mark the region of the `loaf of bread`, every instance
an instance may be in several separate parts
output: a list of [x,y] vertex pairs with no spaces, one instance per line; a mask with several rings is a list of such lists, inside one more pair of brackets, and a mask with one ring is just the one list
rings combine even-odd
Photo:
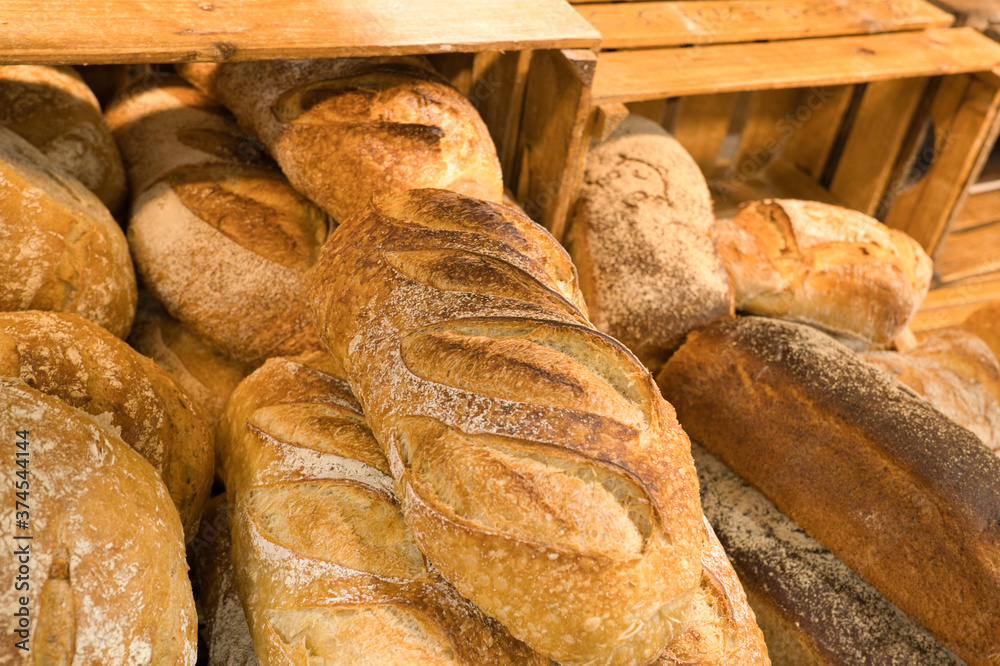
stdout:
[[89,414],[112,430],[152,465],[161,476],[179,512],[187,538],[194,536],[212,481],[214,457],[211,432],[200,412],[164,370],[103,329],[76,315],[31,311],[14,313],[0,313],[0,377],[18,378],[33,388],[54,396]]
[[960,327],[980,337],[992,350],[996,358],[1000,360],[1000,299],[977,309],[965,319]]
[[421,57],[380,57],[309,60],[281,60],[223,63],[193,63],[180,66],[180,73],[227,106],[243,127],[262,140],[295,187],[339,221],[362,209],[372,197],[419,187],[444,188],[499,203],[503,188],[498,156],[487,129],[475,108]]
[[375,201],[362,213],[343,222],[325,246],[313,277],[312,297],[320,333],[344,367],[391,467],[406,521],[420,550],[459,591],[534,649],[563,663],[645,664],[656,658],[685,626],[692,597],[699,584],[704,534],[688,440],[644,367],[621,344],[593,329],[580,308],[575,272],[564,250],[540,227],[512,209],[443,190],[416,190]]
[[214,425],[220,415],[231,392],[255,368],[252,364],[241,362],[221,354],[196,335],[185,325],[169,315],[160,303],[145,290],[141,290],[135,319],[128,341],[133,348],[154,361],[168,373],[196,404],[210,425]]
[[0,67],[0,124],[17,133],[94,193],[112,213],[118,214],[124,207],[126,196],[125,175],[119,151],[102,118],[100,105],[94,94],[76,71],[69,67],[54,67],[39,65],[8,65]]
[[0,476],[8,501],[0,527],[5,556],[0,557],[0,610],[5,637],[0,646],[0,664],[171,664],[194,666],[197,654],[197,618],[186,564],[182,527],[166,489],[151,466],[111,431],[90,416],[19,382],[0,378],[0,453],[4,462]]
[[817,202],[788,200],[767,200],[746,204],[732,220],[718,220],[716,227],[718,247],[733,284],[736,310],[797,320],[884,347],[903,331],[928,291],[932,272],[931,260],[915,240],[898,230],[887,228],[878,221],[859,212]]
[[97,197],[17,134],[0,126],[0,287],[0,311],[45,310],[76,313],[106,328],[119,337],[125,337],[131,325],[136,305],[136,282],[127,242],[121,229]]
[[937,331],[922,340],[919,345],[905,352],[871,352],[864,355],[866,359],[891,373],[900,381],[928,400],[937,410],[955,422],[971,431],[991,450],[1000,455],[1000,365],[990,349],[982,339],[960,328],[954,327]]
[[577,205],[564,241],[579,272],[580,286],[595,327],[625,344],[654,374],[692,329],[733,314],[733,297],[726,271],[715,248],[711,194],[699,167],[683,147],[658,124],[634,114],[628,117],[607,140],[591,147]]
[[1000,658],[1000,629],[995,612],[1000,606],[1000,462],[969,431],[952,422],[899,382],[820,331],[805,325],[761,317],[748,317],[711,325],[692,334],[657,377],[662,391],[675,407],[684,430],[762,492],[783,512],[969,664],[996,664]]
[[305,274],[314,263],[328,232],[327,215],[294,190],[276,167],[264,159],[223,108],[175,77],[155,87],[134,89],[118,100],[106,116],[122,149],[135,193],[128,234],[136,265],[144,283],[171,314],[222,353],[239,361],[258,363],[269,356],[296,353],[322,348],[305,302]]
[[742,583],[765,638],[772,663],[776,666],[857,666],[863,664],[886,666],[907,666],[927,664],[960,666],[963,662],[937,643],[929,634],[806,533],[764,497],[696,442],[691,445],[700,481],[702,505]]
[[262,664],[391,664],[542,665],[548,663],[464,599],[429,566],[415,546],[394,495],[388,465],[346,384],[329,373],[340,370],[325,354],[297,358],[272,358],[236,388],[220,422],[219,444],[223,475],[232,503],[232,553],[239,591],[247,612],[257,653]]
[[238,595],[231,555],[231,539],[227,511],[227,499],[224,493],[211,499],[207,504],[197,536],[191,541],[189,548],[195,592],[204,620],[202,642],[207,652],[207,666],[258,666],[252,638],[243,607]]

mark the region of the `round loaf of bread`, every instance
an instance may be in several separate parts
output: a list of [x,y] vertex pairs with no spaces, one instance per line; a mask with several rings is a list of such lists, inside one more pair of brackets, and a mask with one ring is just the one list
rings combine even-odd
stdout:
[[98,198],[18,135],[0,127],[0,311],[45,310],[76,313],[104,327],[119,337],[125,337],[131,325],[136,305],[136,281],[125,235]]
[[[4,461],[0,478],[11,499],[0,524],[5,553],[0,559],[0,574],[6,582],[0,590],[5,638],[0,647],[0,664],[164,664],[194,666],[197,654],[197,618],[187,568],[182,526],[165,487],[151,466],[111,431],[85,413],[22,384],[0,379],[0,453]],[[15,487],[23,504],[15,515]],[[27,653],[15,645],[23,638]]]
[[426,187],[447,189],[498,203],[502,198],[502,177],[496,150],[487,128],[472,104],[435,71],[423,57],[378,57],[307,60],[285,60],[183,65],[180,71],[184,76],[227,106],[242,125],[262,140],[294,186],[339,221],[362,209],[372,197]]
[[160,474],[180,514],[187,538],[194,536],[211,484],[214,466],[213,434],[195,405],[162,368],[101,328],[75,315],[31,311],[0,314],[0,376],[19,378],[31,387],[58,398],[86,412],[113,430]]
[[716,228],[719,251],[733,283],[736,310],[797,320],[846,336],[885,346],[901,333],[927,294],[932,274],[932,262],[918,243],[901,231],[892,229],[859,212],[817,202],[790,200],[765,200],[747,204],[730,220],[718,220]]
[[92,191],[112,213],[119,213],[124,207],[126,192],[125,175],[119,151],[102,117],[98,100],[76,71],[68,67],[54,67],[39,65],[10,65],[0,67],[0,123],[20,135]]
[[579,272],[580,285],[595,327],[625,344],[654,374],[692,329],[733,314],[733,298],[726,271],[715,248],[711,194],[699,167],[683,147],[658,124],[638,115],[628,116],[608,139],[590,148],[579,200],[564,242]]

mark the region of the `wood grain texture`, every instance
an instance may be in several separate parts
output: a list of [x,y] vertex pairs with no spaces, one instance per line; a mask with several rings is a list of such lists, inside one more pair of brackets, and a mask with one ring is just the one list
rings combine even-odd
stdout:
[[777,159],[783,160],[819,181],[824,171],[838,138],[840,128],[850,105],[855,91],[855,86],[814,87],[804,101],[805,111],[801,116],[797,115],[791,122],[793,131],[786,142],[784,150]]
[[1000,190],[992,190],[992,191],[975,194],[969,196],[957,217],[952,227],[952,233],[974,228],[987,224],[1000,221]]
[[945,241],[935,263],[935,268],[941,282],[945,283],[986,274],[1000,272],[1000,221],[974,229],[950,234]]
[[848,3],[831,0],[781,0],[765,2],[748,2],[744,0],[689,0],[674,2],[645,2],[588,4],[577,8],[581,15],[602,33],[602,48],[642,48],[693,44],[726,43],[888,32],[950,26],[955,21],[951,15],[921,0],[904,3],[888,3],[881,0],[853,0]]
[[717,171],[719,154],[728,133],[731,119],[738,95],[734,93],[724,93],[716,95],[706,95],[686,97],[679,100],[677,113],[673,125],[673,134],[695,160],[708,178],[712,178]]
[[593,97],[596,103],[615,101],[636,101],[661,97],[747,90],[847,84],[897,78],[988,71],[1000,65],[1000,45],[970,28],[959,28],[763,43],[713,45],[688,48],[606,52],[601,54],[594,82]]
[[561,0],[469,0],[457,6],[446,0],[407,2],[400,0],[371,0],[361,3],[344,0],[300,0],[275,4],[269,0],[54,0],[43,8],[26,0],[6,1],[0,31],[0,63],[86,64],[247,60],[308,57],[333,57],[492,50],[558,48],[590,48],[597,45],[600,35]]

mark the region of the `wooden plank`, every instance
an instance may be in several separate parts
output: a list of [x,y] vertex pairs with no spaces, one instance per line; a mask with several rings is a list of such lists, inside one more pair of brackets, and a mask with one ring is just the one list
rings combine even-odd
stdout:
[[950,234],[945,241],[935,261],[935,270],[941,282],[946,283],[996,272],[1000,272],[1000,221],[980,228]]
[[988,303],[1000,299],[1000,273],[941,286],[931,290],[920,309],[909,324],[910,329],[918,334],[948,326],[961,324],[973,312]]
[[915,186],[903,192],[889,192],[892,203],[884,219],[888,226],[903,230],[915,239],[933,256],[947,231],[948,224],[957,210],[963,192],[973,178],[977,163],[981,166],[983,149],[990,137],[995,138],[997,112],[1000,105],[1000,81],[990,83],[980,77],[957,77],[968,82],[956,108],[954,94],[946,77],[932,104],[931,112],[936,132],[936,155],[925,176]]
[[465,51],[564,48],[595,48],[600,35],[562,0],[464,0],[460,4],[447,0],[423,0],[414,3],[397,0],[298,0],[278,3],[268,0],[49,0],[42,5],[31,0],[6,0],[0,22],[0,63],[90,64],[242,60],[281,58],[361,56]]
[[1000,222],[1000,189],[971,195],[966,200],[951,229],[952,234],[996,222]]
[[794,130],[790,120],[794,120],[806,93],[800,89],[787,89],[763,90],[754,92],[750,98],[748,114],[744,125],[741,130],[740,141],[727,170],[729,177],[738,177],[751,178],[764,169],[784,147]]
[[854,0],[847,2],[832,0],[771,0],[767,2],[749,2],[745,0],[688,0],[673,1],[590,4],[576,8],[587,21],[602,33],[602,48],[643,48],[697,44],[716,44],[874,33],[951,26],[955,17],[922,0],[914,0],[904,3],[879,0]]
[[728,134],[735,104],[738,96],[735,92],[715,95],[701,95],[681,98],[678,102],[677,112],[673,120],[672,130],[675,137],[696,161],[707,178],[715,178],[719,169],[718,158],[723,144]]
[[802,117],[798,115],[791,121],[793,131],[786,142],[784,151],[778,158],[809,175],[818,182],[822,176],[838,136],[841,124],[850,105],[856,87],[852,85],[847,86],[815,87],[810,89],[811,94],[805,97]]
[[510,177],[517,183],[516,198],[527,214],[547,228],[557,239],[561,238],[570,208],[579,188],[587,146],[585,137],[591,109],[590,89],[597,57],[590,51],[558,51],[546,50],[534,52],[527,83],[517,159],[518,172]]
[[751,177],[738,177],[728,180],[717,180],[709,183],[712,193],[716,218],[731,217],[743,202],[771,198],[786,198],[803,199],[843,206],[843,202],[819,184],[807,174],[779,160]]
[[927,78],[918,77],[874,82],[867,85],[830,184],[830,190],[852,208],[870,215],[874,215],[890,179],[895,162],[927,84]]
[[991,24],[1000,23],[1000,4],[995,0],[934,0],[935,4],[956,16],[958,25],[967,25],[979,30],[984,30]]
[[[475,54],[471,74],[470,89],[467,96],[479,111],[495,142],[503,174],[512,174],[515,165],[523,102],[532,53],[531,51],[510,51],[501,53],[488,51]],[[514,180],[507,180],[507,186],[512,188]]]
[[592,92],[596,103],[633,101],[717,92],[851,84],[888,79],[992,70],[1000,64],[1000,45],[969,27],[909,32],[762,43],[718,45],[684,48],[602,52]]
[[663,124],[665,117],[669,101],[665,99],[656,99],[639,102],[629,103],[627,107],[630,113],[642,116],[651,120],[659,124]]
[[629,110],[624,104],[616,103],[597,107],[596,112],[596,117],[594,123],[593,137],[602,141],[607,139],[614,131],[629,115]]

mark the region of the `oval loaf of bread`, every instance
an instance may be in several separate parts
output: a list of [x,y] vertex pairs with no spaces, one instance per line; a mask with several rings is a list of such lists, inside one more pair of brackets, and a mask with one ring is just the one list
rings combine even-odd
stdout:
[[421,551],[460,592],[538,651],[566,664],[650,663],[685,626],[692,596],[699,585],[704,534],[688,440],[644,367],[621,344],[595,330],[581,311],[575,272],[565,251],[541,227],[509,208],[441,190],[416,190],[378,200],[339,227],[324,248],[313,279],[312,295],[320,333],[344,366],[369,422],[390,463],[407,522]]
[[[164,664],[194,666],[197,653],[197,618],[186,562],[182,527],[165,487],[151,466],[112,432],[90,416],[21,383],[0,378],[0,453],[4,461],[0,479],[10,494],[9,519],[0,520],[0,531],[5,553],[0,559],[0,574],[6,582],[0,589],[0,610],[5,636],[0,646],[0,664]],[[27,507],[15,527],[14,482],[20,483]],[[26,638],[24,652],[15,643]],[[28,626],[19,624],[21,609]]]
[[719,220],[716,226],[718,248],[735,290],[736,310],[798,320],[841,334],[885,347],[902,332],[928,291],[932,272],[931,260],[917,242],[901,231],[889,228],[863,213],[819,202],[788,200],[766,200],[747,204],[730,220]]
[[488,130],[472,104],[420,57],[357,58],[182,64],[180,73],[227,106],[243,127],[261,139],[294,186],[339,221],[362,209],[371,197],[419,187],[439,187],[497,202],[501,201],[503,188],[499,160]]
[[238,586],[251,628],[261,664],[397,665],[540,666],[549,662],[515,639],[498,623],[480,612],[431,569],[415,545],[394,495],[387,463],[346,383],[334,376],[343,371],[324,353],[305,357],[270,359],[236,388],[219,423],[219,447],[222,472],[232,504],[232,551]]
[[214,461],[211,430],[191,400],[164,370],[103,329],[76,315],[30,311],[14,313],[0,313],[0,376],[19,378],[33,388],[54,396],[86,412],[113,430],[160,474],[179,512],[187,537],[193,537],[210,490]]

